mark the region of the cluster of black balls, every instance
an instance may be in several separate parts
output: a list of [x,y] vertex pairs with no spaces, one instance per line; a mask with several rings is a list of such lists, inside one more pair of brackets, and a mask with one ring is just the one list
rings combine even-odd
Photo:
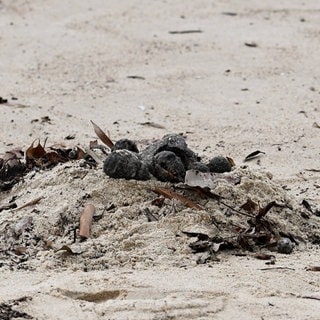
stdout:
[[111,153],[107,157],[104,162],[103,171],[109,176],[113,178],[118,178],[142,180],[148,180],[153,176],[161,181],[174,182],[183,182],[185,177],[186,171],[192,169],[202,172],[214,172],[221,173],[231,171],[231,165],[227,159],[221,156],[217,156],[213,158],[206,164],[201,162],[201,158],[190,149],[189,149],[185,140],[181,135],[175,134],[168,134],[161,139],[149,145],[143,150],[139,152],[137,146],[133,141],[126,139],[121,139],[115,143]]

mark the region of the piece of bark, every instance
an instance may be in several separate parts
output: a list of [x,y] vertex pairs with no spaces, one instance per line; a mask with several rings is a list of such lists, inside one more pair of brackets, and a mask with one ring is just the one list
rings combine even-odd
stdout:
[[83,210],[80,216],[80,220],[79,235],[81,239],[81,241],[84,241],[89,238],[90,234],[90,230],[93,218],[93,214],[94,215],[96,210],[94,205],[90,204],[87,204]]

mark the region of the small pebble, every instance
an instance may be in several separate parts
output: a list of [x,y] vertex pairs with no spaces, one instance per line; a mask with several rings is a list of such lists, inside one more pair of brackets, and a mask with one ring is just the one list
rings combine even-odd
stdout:
[[292,253],[294,246],[294,245],[290,239],[288,238],[282,238],[278,240],[277,245],[277,251],[280,253],[288,254]]

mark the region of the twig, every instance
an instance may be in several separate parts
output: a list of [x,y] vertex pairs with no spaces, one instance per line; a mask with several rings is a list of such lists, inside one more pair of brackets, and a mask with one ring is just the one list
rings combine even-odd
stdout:
[[263,268],[258,270],[264,271],[273,270],[291,270],[295,271],[295,270],[294,268],[284,267],[279,266],[279,267]]
[[90,204],[87,204],[83,210],[80,216],[79,237],[80,235],[81,240],[83,241],[89,238],[90,234],[90,229],[95,211],[96,210],[94,205]]
[[202,33],[202,30],[196,29],[198,30],[189,30],[173,31],[169,31],[169,34],[183,34],[198,33]]
[[43,200],[43,197],[39,197],[35,199],[15,209],[15,210],[19,210],[26,207],[38,204],[41,200],[42,198]]

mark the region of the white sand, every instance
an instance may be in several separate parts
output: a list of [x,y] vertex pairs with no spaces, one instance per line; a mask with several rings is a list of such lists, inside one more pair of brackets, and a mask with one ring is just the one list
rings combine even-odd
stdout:
[[[18,1],[1,0],[0,5],[0,71],[0,96],[9,100],[9,104],[0,104],[0,153],[19,146],[25,150],[35,138],[48,139],[48,145],[59,143],[87,145],[96,138],[89,120],[93,120],[108,132],[113,140],[125,137],[137,140],[140,145],[171,132],[185,133],[189,146],[206,159],[219,154],[231,156],[240,167],[245,156],[255,150],[265,151],[265,155],[248,163],[250,168],[259,172],[272,172],[274,184],[294,201],[297,209],[304,198],[318,208],[319,200],[320,112],[319,78],[320,62],[318,46],[320,5],[318,1],[243,1],[177,1],[171,2],[147,1]],[[0,205],[5,204],[16,194],[19,206],[40,196],[45,197],[38,205],[15,211],[1,211],[1,230],[27,216],[36,216],[34,225],[42,230],[55,225],[57,216],[68,221],[77,216],[84,203],[79,200],[88,192],[99,211],[110,202],[130,202],[124,217],[135,220],[123,226],[146,238],[132,237],[123,243],[123,233],[117,234],[110,221],[100,220],[94,224],[94,237],[80,247],[99,252],[107,245],[104,255],[85,264],[80,256],[67,256],[49,251],[40,252],[28,265],[28,270],[10,271],[5,267],[0,270],[0,303],[25,296],[33,297],[15,308],[39,319],[230,319],[236,316],[240,319],[319,319],[319,301],[305,297],[320,297],[319,273],[305,270],[308,266],[319,265],[319,245],[303,244],[290,255],[276,254],[276,264],[267,266],[265,261],[255,259],[249,254],[241,258],[224,252],[219,255],[220,260],[197,266],[195,256],[188,248],[189,239],[173,240],[169,221],[160,222],[157,230],[135,218],[135,210],[146,198],[145,190],[131,199],[126,199],[126,187],[137,183],[110,182],[99,168],[82,177],[83,169],[73,166],[65,170],[60,166],[51,171],[39,173],[8,193],[0,192]],[[54,245],[58,246],[73,234],[58,234],[59,228],[52,230]],[[180,226],[191,213],[177,205]],[[313,216],[311,221],[305,220],[304,235],[308,226],[319,224],[319,218]],[[118,251],[120,242],[129,253],[110,254],[111,248]],[[201,30],[202,33],[172,34],[168,31]],[[102,236],[107,225],[115,240]],[[162,129],[144,125],[145,121],[163,125]],[[147,240],[151,243],[143,260],[143,247]],[[122,222],[117,211],[110,216]],[[63,140],[67,135],[76,135],[74,140]],[[103,194],[103,185],[113,187]],[[249,47],[244,44],[255,42],[258,47]],[[40,121],[48,115],[52,123]],[[139,76],[145,79],[132,79],[127,76]],[[194,223],[206,221],[205,215]],[[112,190],[116,190],[120,187],[119,198]],[[222,14],[233,11],[237,16]],[[153,261],[146,258],[152,251]]]

